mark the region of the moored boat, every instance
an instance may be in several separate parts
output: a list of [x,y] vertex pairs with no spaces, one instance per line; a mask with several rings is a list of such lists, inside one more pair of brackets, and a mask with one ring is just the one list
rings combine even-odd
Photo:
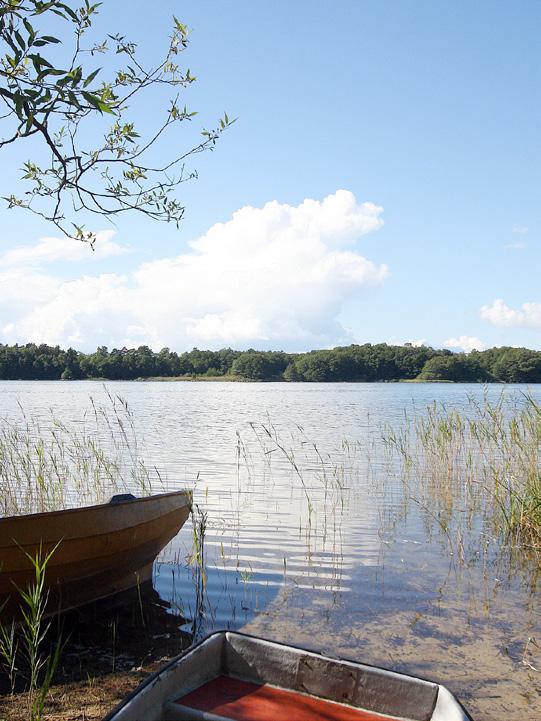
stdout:
[[215,633],[180,656],[152,676],[103,721],[386,721],[472,721],[470,717],[454,696],[443,685],[360,663],[332,658],[313,652],[233,632]]
[[191,504],[191,492],[177,491],[138,498],[128,494],[114,497],[109,503],[65,510],[0,518],[0,605],[3,615],[17,615],[19,600],[18,589],[24,589],[35,581],[35,571],[31,559],[39,556],[43,559],[52,551],[45,573],[45,592],[48,596],[47,613],[61,612],[106,597],[135,586],[151,578],[153,562],[160,551],[178,532],[188,517]]

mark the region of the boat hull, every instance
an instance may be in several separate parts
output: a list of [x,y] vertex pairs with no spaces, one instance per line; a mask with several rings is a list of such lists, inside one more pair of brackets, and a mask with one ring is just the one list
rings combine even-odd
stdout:
[[176,659],[150,678],[103,721],[170,721],[227,721],[233,719],[248,719],[260,721],[286,721],[306,719],[332,721],[372,721],[376,719],[392,721],[473,721],[453,695],[442,685],[414,677],[355,662],[332,658],[313,652],[233,632],[216,632]]
[[47,564],[45,576],[45,589],[48,594],[47,613],[62,612],[114,594],[148,580],[151,576],[153,562],[160,551],[178,532],[188,517],[191,504],[191,492],[180,491],[76,509],[0,519],[0,604],[6,603],[5,613],[15,615],[19,604],[18,589],[24,589],[35,581],[35,572],[30,558],[45,557],[52,552]]

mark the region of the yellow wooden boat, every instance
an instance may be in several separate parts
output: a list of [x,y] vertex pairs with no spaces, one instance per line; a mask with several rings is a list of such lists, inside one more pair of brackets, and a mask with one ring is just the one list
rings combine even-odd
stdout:
[[177,534],[189,515],[192,497],[190,491],[177,491],[139,498],[126,494],[113,497],[109,503],[80,508],[10,517],[0,518],[0,609],[4,605],[3,615],[15,614],[20,601],[18,590],[27,588],[36,578],[31,559],[39,555],[43,558],[54,549],[46,567],[45,590],[48,594],[47,612],[51,614],[64,611],[120,592],[150,579],[154,560],[167,543]]

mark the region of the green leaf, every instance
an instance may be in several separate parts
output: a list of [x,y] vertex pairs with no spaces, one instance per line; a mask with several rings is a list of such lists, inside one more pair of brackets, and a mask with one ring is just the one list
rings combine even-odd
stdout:
[[110,106],[94,94],[82,91],[83,96],[87,102],[102,113],[104,112],[114,114],[114,112]]
[[93,81],[99,72],[100,72],[101,68],[98,68],[98,69],[91,73],[86,79],[83,86],[85,88]]
[[79,19],[75,12],[67,5],[63,3],[59,3],[59,7],[66,13],[70,16],[73,21],[77,23],[79,22]]
[[43,77],[49,75],[58,76],[65,75],[65,70],[53,68],[48,68],[43,71],[39,74]]
[[28,133],[31,128],[33,124],[34,117],[32,113],[29,113],[27,119],[25,127],[25,133]]
[[83,97],[89,105],[91,105],[97,109],[95,110],[99,110],[100,104],[99,106],[100,100],[97,95],[93,95],[92,93],[86,93],[83,89],[82,93]]
[[32,26],[25,17],[24,19],[23,17],[23,22],[24,26],[28,33],[31,41],[35,35],[35,32]]
[[40,55],[41,54],[29,54],[28,56],[32,61],[34,65],[34,67],[43,65],[49,67],[53,67],[51,63]]
[[16,30],[14,34],[18,43],[23,51],[26,49],[26,44],[20,33]]
[[75,108],[80,109],[80,104],[77,97],[73,92],[68,90],[68,97],[70,102]]
[[53,36],[43,35],[45,36],[41,36],[41,39],[46,41],[48,43],[56,44],[61,43],[61,40]]
[[22,94],[18,93],[14,96],[15,110],[16,114],[19,119],[23,119],[23,99]]
[[99,102],[99,106],[101,111],[104,112],[111,114],[115,114],[113,109],[106,103],[100,100]]

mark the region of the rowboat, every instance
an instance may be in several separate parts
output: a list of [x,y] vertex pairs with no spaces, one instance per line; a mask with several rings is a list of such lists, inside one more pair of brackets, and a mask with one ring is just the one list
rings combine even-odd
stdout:
[[43,559],[52,552],[46,566],[44,591],[47,595],[47,612],[51,614],[68,610],[133,587],[150,579],[155,557],[178,532],[188,517],[191,504],[191,492],[177,491],[140,498],[127,494],[113,497],[109,503],[66,510],[0,518],[0,606],[3,616],[16,615],[20,600],[18,589],[25,589],[35,582],[35,570],[31,560],[37,557]]
[[234,632],[221,631],[214,634],[178,657],[152,676],[103,721],[385,721],[473,721],[449,690],[439,684],[360,663],[332,658],[318,653]]

